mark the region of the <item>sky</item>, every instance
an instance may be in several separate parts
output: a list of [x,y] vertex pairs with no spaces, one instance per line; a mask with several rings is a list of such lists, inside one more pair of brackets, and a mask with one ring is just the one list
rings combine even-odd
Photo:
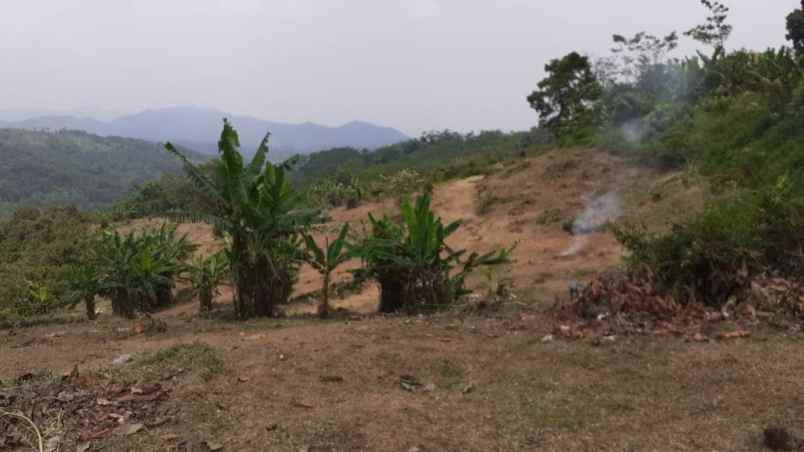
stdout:
[[[545,62],[575,49],[593,56],[606,56],[613,33],[628,35],[644,30],[659,35],[685,30],[702,21],[706,13],[697,0],[108,0],[4,0],[0,22],[0,110],[74,112],[104,117],[161,107],[193,105],[284,122],[314,122],[336,126],[356,119],[394,127],[414,136],[426,130],[523,130],[536,124],[537,117],[524,100],[544,74]],[[735,30],[728,46],[760,49],[784,44],[786,15],[801,4],[798,0],[727,0]],[[690,43],[679,50],[692,51]]]

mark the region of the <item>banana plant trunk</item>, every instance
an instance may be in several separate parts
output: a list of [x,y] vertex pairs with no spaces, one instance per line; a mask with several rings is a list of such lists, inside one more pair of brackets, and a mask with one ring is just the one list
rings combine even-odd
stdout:
[[94,295],[90,295],[92,296],[88,296],[84,299],[86,310],[87,318],[90,320],[95,320],[97,317],[95,301]]
[[135,313],[137,300],[133,293],[127,289],[117,289],[113,295],[112,300],[112,310],[114,315],[130,319],[135,317]]
[[318,307],[318,316],[323,319],[329,317],[329,296],[330,276],[330,272],[325,272],[324,277],[324,281],[322,291],[322,297],[320,303]]
[[380,290],[380,297],[379,312],[384,313],[394,313],[400,311],[403,307],[405,303],[405,285],[403,280],[396,275],[387,275],[379,278]]

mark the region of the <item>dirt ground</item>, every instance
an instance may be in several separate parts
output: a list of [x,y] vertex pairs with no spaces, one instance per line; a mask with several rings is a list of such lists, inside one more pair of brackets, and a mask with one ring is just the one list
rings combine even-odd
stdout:
[[[684,175],[635,166],[608,154],[578,151],[548,154],[510,162],[491,175],[451,182],[435,188],[435,209],[446,219],[465,219],[451,244],[477,251],[518,243],[514,264],[494,274],[479,274],[469,282],[480,296],[492,285],[502,282],[511,285],[517,297],[496,311],[480,311],[463,305],[440,315],[409,317],[376,315],[377,288],[370,286],[333,303],[349,311],[327,322],[311,318],[312,302],[290,305],[287,318],[238,322],[197,317],[195,303],[183,304],[155,316],[166,325],[164,332],[138,334],[133,323],[103,314],[98,321],[48,325],[0,331],[0,396],[21,384],[18,377],[46,369],[58,378],[76,368],[102,382],[121,381],[137,386],[156,381],[167,390],[163,418],[133,433],[115,434],[78,442],[83,450],[365,451],[763,451],[762,430],[776,424],[804,436],[804,335],[798,331],[759,327],[748,337],[720,341],[690,342],[681,337],[644,335],[616,336],[603,341],[551,339],[558,322],[550,308],[572,279],[584,280],[620,264],[623,252],[609,232],[591,233],[577,252],[562,257],[575,240],[561,226],[582,214],[591,198],[613,191],[623,203],[619,222],[640,221],[657,230],[669,219],[701,207],[705,191]],[[370,212],[392,212],[395,203],[391,200],[335,212],[321,234],[334,234],[343,221],[357,225]],[[209,253],[216,246],[208,227],[181,225]],[[303,269],[297,289],[299,295],[317,289],[321,279],[310,269]],[[179,363],[167,359],[176,346],[194,344]],[[66,434],[62,450],[76,450],[76,439]],[[120,355],[132,355],[126,364],[111,364]],[[218,301],[225,308],[232,294],[226,293]]]

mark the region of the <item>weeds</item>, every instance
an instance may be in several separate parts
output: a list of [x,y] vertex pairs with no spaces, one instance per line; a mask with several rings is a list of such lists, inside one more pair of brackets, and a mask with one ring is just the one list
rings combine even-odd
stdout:
[[161,368],[166,367],[181,369],[189,369],[197,372],[204,381],[208,381],[224,371],[224,363],[219,354],[215,349],[208,345],[200,342],[195,342],[190,344],[180,344],[161,349],[137,361],[140,366]]

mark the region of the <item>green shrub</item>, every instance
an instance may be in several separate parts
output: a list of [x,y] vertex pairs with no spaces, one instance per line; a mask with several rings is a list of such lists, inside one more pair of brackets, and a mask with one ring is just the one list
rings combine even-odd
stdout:
[[[175,285],[175,278],[187,269],[184,261],[196,247],[183,236],[179,236],[175,225],[164,224],[157,230],[132,231],[124,235],[117,231],[105,231],[100,234],[94,247],[95,252],[85,258],[83,264],[85,268],[94,269],[97,280],[90,283],[82,279],[84,272],[93,270],[76,271],[75,287],[97,288],[99,294],[107,296],[112,300],[113,314],[125,317],[133,317],[136,312],[150,312],[173,304],[172,290]],[[86,298],[90,296],[90,292],[82,292],[82,297]]]
[[626,260],[632,271],[650,270],[654,274],[661,285],[660,290],[669,292],[681,303],[698,303],[719,306],[748,286],[752,277],[763,272],[776,272],[801,279],[804,268],[804,257],[795,251],[804,247],[804,205],[801,200],[792,196],[788,182],[783,178],[774,188],[760,191],[743,191],[711,204],[701,213],[683,223],[674,225],[668,234],[650,234],[642,230],[631,228],[617,230],[617,237],[630,253]]
[[17,210],[12,217],[0,223],[0,311],[5,311],[10,315],[25,316],[47,314],[64,305],[67,288],[64,279],[66,266],[79,260],[92,224],[90,217],[73,208],[50,208],[46,209],[29,208]]
[[380,282],[381,294],[379,310],[383,312],[414,311],[448,306],[460,296],[466,293],[464,286],[466,276],[477,267],[497,265],[509,262],[510,249],[492,252],[484,255],[473,253],[466,259],[462,260],[465,250],[454,250],[446,244],[446,239],[460,227],[460,221],[443,226],[441,219],[435,216],[430,207],[431,199],[429,194],[422,194],[413,205],[407,198],[401,204],[402,222],[396,223],[387,217],[378,220],[369,214],[372,230],[372,234],[354,249],[354,253],[364,260],[363,274]]
[[219,252],[205,258],[199,258],[189,267],[190,279],[194,292],[199,298],[200,305],[199,309],[202,314],[207,313],[211,310],[214,297],[219,294],[218,287],[229,275],[228,261],[224,252]]

